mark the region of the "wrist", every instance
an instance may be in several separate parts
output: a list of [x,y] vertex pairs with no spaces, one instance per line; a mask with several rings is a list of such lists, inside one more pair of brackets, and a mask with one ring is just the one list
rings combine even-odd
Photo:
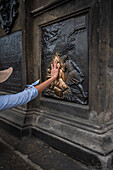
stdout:
[[53,76],[49,79],[51,79],[53,81],[57,78]]

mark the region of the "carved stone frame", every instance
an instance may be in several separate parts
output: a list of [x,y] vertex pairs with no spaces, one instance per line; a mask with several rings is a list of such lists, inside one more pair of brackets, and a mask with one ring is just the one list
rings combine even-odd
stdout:
[[[101,29],[103,29],[99,22],[100,22],[100,18],[93,14],[96,12],[101,18],[105,17],[103,15],[99,13],[100,3],[98,3],[94,0],[94,1],[88,0],[86,3],[85,1],[82,5],[82,1],[81,0],[77,7],[74,7],[73,3],[77,3],[72,1],[71,0],[70,4],[72,3],[72,7],[70,9],[70,6],[68,2],[69,1],[63,1],[64,9],[60,14],[59,11],[61,7],[62,9],[62,6],[58,6],[62,3],[57,4],[57,5],[56,9],[52,3],[51,9],[45,9],[46,5],[44,9],[39,9],[31,11],[31,14],[33,18],[33,36],[34,34],[33,41],[33,54],[30,54],[35,56],[34,61],[34,71],[35,71],[33,75],[34,79],[40,78],[41,76],[41,67],[40,69],[41,63],[41,27],[47,25],[70,18],[74,16],[78,16],[84,14],[88,14],[89,22],[89,33],[88,37],[89,43],[89,102],[88,106],[80,106],[75,104],[73,107],[74,107],[76,111],[78,108],[78,111],[74,113],[76,118],[76,116],[81,118],[89,119],[90,115],[90,113],[95,112],[96,112],[97,115],[101,113],[107,108],[108,102],[109,101],[103,101],[105,102],[104,106],[101,102],[103,102],[98,96],[98,92],[99,76],[100,76],[98,70],[98,58],[101,57],[100,54],[101,44],[99,44],[99,33],[97,29],[100,29],[103,36],[107,34]],[[38,99],[37,104],[38,102],[37,106],[41,108],[43,110],[42,106],[46,106],[46,104],[45,100],[40,94],[40,99]],[[68,4],[69,5],[69,9],[68,13],[64,10],[66,10],[66,5],[68,8]],[[104,80],[106,77],[106,73],[102,75]],[[98,107],[101,103],[103,106],[103,108]],[[51,103],[51,101],[52,100],[48,100],[48,103]],[[108,82],[106,80],[106,88]],[[96,9],[95,4],[97,4],[97,8]],[[84,113],[85,112],[87,114],[82,114],[82,112]],[[52,17],[51,13],[52,11],[53,15]],[[106,18],[107,22],[109,22],[108,18],[107,20]],[[106,55],[103,51],[103,55]],[[36,71],[38,66],[38,72]],[[55,102],[52,102],[53,106]],[[103,91],[104,96],[106,95]],[[103,6],[106,4],[102,4]],[[105,99],[107,100],[107,98],[105,97]],[[79,109],[80,107],[80,111],[79,113]],[[103,89],[104,91],[104,86]]]
[[[35,62],[37,63],[39,68],[40,68],[40,73],[39,71],[37,77],[41,77],[41,55],[42,55],[41,52],[41,28],[44,26],[57,22],[62,21],[69,18],[78,16],[79,15],[88,14],[88,9],[86,9],[79,13],[74,12],[73,14],[70,14],[66,16],[59,16],[59,18],[54,20],[52,19],[48,20],[47,16],[44,16],[46,14],[39,15],[38,17],[34,18],[34,31],[34,33],[36,29],[37,33],[37,37],[35,37],[34,41],[38,43],[37,44],[39,44],[39,46],[37,45],[38,47],[36,51],[35,49],[35,53],[34,55],[40,54],[40,56],[37,56],[37,58],[35,58]],[[62,101],[57,101],[58,104],[60,108],[60,110],[57,110],[57,107],[56,110],[58,113],[59,114],[64,114],[65,117],[68,117],[74,119],[77,117],[82,118],[88,119],[89,111],[89,107],[88,105],[84,106],[74,103],[69,103]],[[47,110],[51,112],[52,110],[54,115],[55,111],[55,99],[47,99],[41,96],[40,94],[40,99],[37,101],[41,110]],[[35,20],[38,20],[38,27],[35,23],[36,21]],[[65,110],[66,111],[62,110],[63,107],[64,109],[66,105],[67,106]],[[43,15],[44,18],[45,19],[40,20]],[[58,115],[61,116],[63,115]],[[36,43],[34,44],[36,45]],[[64,104],[64,108],[63,106]],[[71,113],[70,111],[71,109]],[[75,111],[76,109],[76,113]]]

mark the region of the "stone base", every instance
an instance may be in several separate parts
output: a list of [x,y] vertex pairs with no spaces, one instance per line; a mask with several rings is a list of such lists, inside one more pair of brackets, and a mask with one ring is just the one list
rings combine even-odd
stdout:
[[63,114],[63,117],[60,116],[53,112],[42,111],[42,112],[37,111],[34,117],[34,120],[32,130],[32,134],[43,140],[50,145],[55,148],[63,152],[77,160],[86,164],[86,165],[95,167],[96,169],[100,169],[105,170],[108,168],[109,170],[112,169],[113,161],[113,140],[112,136],[113,136],[112,122],[107,125],[106,127],[102,127],[98,125],[91,124],[89,120],[81,119],[76,117],[76,120],[71,118],[65,117]]
[[23,109],[21,108],[17,109],[11,109],[3,111],[0,112],[0,126],[12,133],[20,138],[23,138],[21,137],[26,136],[30,134],[32,115],[30,114],[26,114],[26,111],[25,110],[21,110]]
[[83,147],[78,144],[75,144],[66,140],[62,138],[49,133],[44,131],[41,129],[36,128],[32,128],[32,134],[41,140],[42,140],[47,143],[47,144],[60,151],[66,154],[74,159],[79,161],[87,165],[88,166],[92,166],[97,170],[97,169],[106,170],[112,170],[113,168],[113,152],[109,153],[108,155],[104,155],[94,152]]
[[[20,138],[31,134],[44,141],[51,146],[56,149],[60,151],[85,164],[89,166],[92,166],[97,169],[108,170],[106,169],[111,170],[113,165],[113,146],[112,137],[113,132],[112,128],[108,130],[108,128],[104,131],[98,127],[93,129],[93,125],[91,128],[87,123],[87,126],[86,126],[79,122],[79,127],[76,119],[76,123],[74,122],[69,122],[65,120],[65,122],[60,118],[53,116],[53,117],[46,113],[48,112],[42,113],[37,111],[35,115],[34,116],[34,121],[33,118],[33,113],[32,115],[24,114],[22,115],[19,111],[13,110],[9,110],[7,111],[1,112],[0,122],[0,126],[1,126],[12,133]],[[22,124],[22,122],[26,123],[26,125]],[[31,120],[33,120],[33,123],[31,124]]]
[[21,138],[30,134],[31,132],[31,127],[23,128],[17,126],[12,123],[9,123],[9,122],[2,119],[0,119],[0,127],[4,128],[6,130],[12,134],[20,138]]

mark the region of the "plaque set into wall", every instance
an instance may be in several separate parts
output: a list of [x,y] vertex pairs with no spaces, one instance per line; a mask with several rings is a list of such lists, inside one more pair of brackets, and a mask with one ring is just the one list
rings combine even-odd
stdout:
[[2,90],[8,91],[17,92],[21,90],[22,90],[22,33],[21,31],[17,31],[17,32],[12,33],[7,36],[1,37],[0,40],[0,57],[1,55],[0,62],[0,69],[2,70],[6,69],[10,67],[13,67],[13,73],[10,77],[6,82],[2,83]]
[[63,101],[73,102],[81,104],[88,104],[88,50],[88,19],[87,15],[81,15],[83,16],[74,17],[64,20],[60,22],[54,23],[50,25],[42,27],[42,65],[41,63],[42,69],[42,77],[43,81],[51,77],[51,64],[55,61],[57,61],[57,66],[60,65],[59,76],[42,94],[44,97],[48,97],[56,99],[65,100]]

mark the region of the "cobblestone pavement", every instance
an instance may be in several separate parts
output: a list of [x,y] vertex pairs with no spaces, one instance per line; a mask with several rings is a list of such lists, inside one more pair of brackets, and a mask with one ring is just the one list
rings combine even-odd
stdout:
[[46,170],[92,170],[91,167],[87,167],[64,154],[52,148],[42,141],[33,136],[28,136],[24,138],[21,140],[15,136],[12,135],[6,131],[1,128],[0,129],[0,170]]

